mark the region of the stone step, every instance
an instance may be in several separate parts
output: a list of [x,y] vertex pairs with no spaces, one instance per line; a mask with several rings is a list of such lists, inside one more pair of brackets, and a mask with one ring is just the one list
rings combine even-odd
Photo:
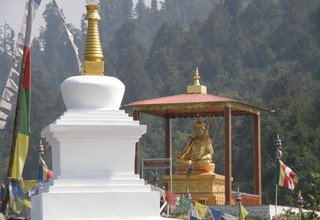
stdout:
[[49,193],[75,193],[73,192],[82,193],[94,193],[115,192],[150,192],[151,190],[149,186],[144,185],[128,184],[124,185],[114,184],[108,184],[103,186],[89,185],[60,185],[50,186],[49,189]]
[[75,186],[79,185],[84,186],[101,186],[118,185],[122,186],[129,185],[144,185],[144,180],[136,179],[120,179],[116,180],[54,180],[53,182],[54,186]]
[[63,125],[78,124],[89,124],[98,126],[101,125],[139,125],[139,122],[137,121],[126,120],[124,119],[117,120],[111,119],[113,120],[107,119],[103,119],[99,118],[101,119],[64,119],[63,121],[59,122],[59,125]]
[[122,115],[129,115],[123,110],[78,110],[80,111],[74,110],[70,111],[70,110],[63,114],[63,116],[78,116],[89,115],[98,117],[102,116],[111,115],[117,116]]

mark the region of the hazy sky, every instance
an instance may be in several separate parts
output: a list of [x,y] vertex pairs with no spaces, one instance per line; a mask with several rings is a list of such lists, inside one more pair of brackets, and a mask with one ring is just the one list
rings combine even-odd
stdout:
[[[17,34],[20,30],[21,25],[22,21],[25,4],[26,0],[0,0],[0,26],[5,24],[5,22],[11,26]],[[59,5],[62,9],[66,17],[68,23],[71,23],[78,27],[80,26],[80,22],[81,16],[85,11],[85,0],[56,0]],[[44,26],[44,22],[42,17],[42,13],[43,13],[45,9],[45,5],[49,3],[52,0],[42,0],[39,8],[37,11],[36,17],[34,22],[33,31],[34,35],[39,33],[40,26]]]
[[[21,25],[22,21],[25,4],[26,0],[0,0],[0,27],[5,24],[5,22],[11,26],[17,34],[20,30]],[[63,11],[68,23],[72,23],[74,25],[78,28],[80,27],[80,23],[81,15],[86,12],[85,7],[86,3],[85,0],[56,0],[59,5]],[[33,36],[38,35],[40,26],[44,26],[44,22],[42,17],[42,13],[43,13],[45,9],[45,5],[49,3],[52,0],[42,0],[39,8],[37,12],[33,28]],[[135,3],[138,0],[134,0]]]

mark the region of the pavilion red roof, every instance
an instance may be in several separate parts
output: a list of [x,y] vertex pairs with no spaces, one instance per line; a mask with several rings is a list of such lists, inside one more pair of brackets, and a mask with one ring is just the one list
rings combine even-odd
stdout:
[[134,102],[127,105],[128,106],[144,105],[148,105],[153,104],[151,105],[160,104],[171,104],[192,103],[213,102],[225,102],[227,101],[234,102],[234,100],[217,96],[205,94],[197,93],[199,94],[181,94],[170,96],[163,97],[145,100]]
[[176,95],[157,98],[138,101],[127,104],[125,106],[133,107],[133,110],[141,111],[149,114],[161,116],[180,117],[200,115],[223,115],[225,107],[232,107],[232,113],[237,115],[252,114],[259,114],[261,111],[268,110],[263,108],[253,105],[227,98],[206,94],[197,93],[195,94],[180,94]]

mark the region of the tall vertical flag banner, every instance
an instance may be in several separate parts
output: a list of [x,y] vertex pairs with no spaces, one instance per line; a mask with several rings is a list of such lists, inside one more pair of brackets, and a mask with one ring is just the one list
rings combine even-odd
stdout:
[[279,159],[278,158],[277,165],[277,184],[285,188],[287,188],[291,190],[294,190],[295,186],[298,182],[298,178],[294,172]]
[[9,74],[0,102],[0,110],[2,113],[0,119],[0,130],[5,128],[7,116],[8,116],[8,111],[11,111],[12,102],[11,97],[18,91],[18,87],[14,80],[19,77],[20,74],[17,69],[20,63],[20,61],[23,57],[23,52],[26,40],[29,40],[30,44],[30,36],[27,36],[27,27],[28,19],[31,20],[31,24],[34,19],[36,10],[37,10],[42,0],[30,0],[32,13],[30,15],[30,19],[28,18],[29,4],[29,0],[27,0],[26,3],[23,19],[20,31],[18,35],[17,45],[14,50],[14,55],[12,58],[11,66]]
[[30,47],[32,23],[34,19],[35,11],[38,7],[40,3],[40,0],[29,0],[28,5],[28,9],[26,26],[26,30],[24,38],[24,46],[22,59],[21,66],[21,72],[20,77],[19,88],[16,111],[14,128],[13,141],[11,152],[11,157],[9,163],[8,176],[18,180],[22,179],[22,174],[28,150],[29,145],[30,125],[30,115],[31,93],[31,54]]
[[12,167],[12,172],[11,177],[17,179],[21,179],[24,165],[28,151],[30,130],[30,120],[31,86],[31,60],[30,47],[27,45],[25,45],[23,55],[23,65],[22,70],[23,74],[21,74],[23,78],[21,94],[20,111],[18,117],[18,127],[17,131],[15,148],[14,155],[14,159]]

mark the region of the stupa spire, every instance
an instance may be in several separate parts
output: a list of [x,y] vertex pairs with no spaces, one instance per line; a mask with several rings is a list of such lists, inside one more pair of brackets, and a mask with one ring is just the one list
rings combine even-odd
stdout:
[[100,6],[93,1],[87,1],[88,5],[86,5],[87,13],[84,20],[88,20],[88,24],[87,37],[85,46],[84,59],[84,75],[104,75],[104,65],[102,49],[99,34],[98,26],[98,22],[101,18],[99,14]]
[[188,85],[187,88],[187,93],[190,94],[198,93],[207,94],[207,87],[203,85],[201,85],[199,79],[200,79],[200,75],[199,72],[198,67],[196,67],[193,78],[194,80],[193,85]]

